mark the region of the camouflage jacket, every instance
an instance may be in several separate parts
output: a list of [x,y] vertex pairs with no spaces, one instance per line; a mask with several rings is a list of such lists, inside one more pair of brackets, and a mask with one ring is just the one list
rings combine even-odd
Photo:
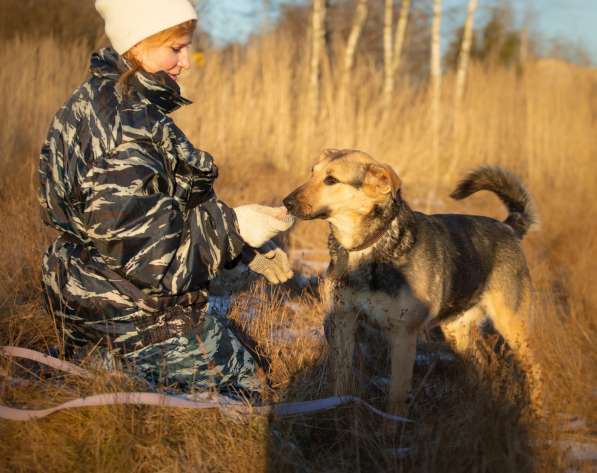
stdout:
[[127,67],[122,58],[110,47],[93,54],[91,61],[91,77],[78,88],[55,116],[41,153],[39,198],[45,222],[61,233],[43,257],[42,282],[52,311],[63,319],[62,324],[68,336],[78,343],[98,341],[106,333],[116,336],[148,324],[147,317],[176,305],[188,305],[206,301],[208,282],[222,267],[236,259],[243,247],[234,212],[216,198],[212,187],[218,172],[211,155],[195,148],[167,114],[190,102],[182,97],[177,84],[164,73],[151,74],[141,71],[131,77],[129,91],[124,95],[116,83]]

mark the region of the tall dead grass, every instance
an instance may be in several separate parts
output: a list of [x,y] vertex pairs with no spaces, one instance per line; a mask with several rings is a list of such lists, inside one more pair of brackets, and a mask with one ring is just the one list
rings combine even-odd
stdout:
[[[496,354],[491,341],[480,341],[476,364],[467,356],[453,365],[418,366],[411,413],[417,424],[390,434],[380,430],[378,421],[357,410],[288,420],[260,419],[240,422],[212,413],[193,413],[144,408],[112,407],[65,412],[42,421],[19,424],[0,422],[0,469],[7,471],[336,471],[420,471],[489,472],[558,471],[570,462],[553,441],[579,439],[586,442],[595,425],[596,325],[597,296],[591,285],[596,275],[591,256],[596,254],[597,206],[592,198],[597,184],[596,73],[563,65],[547,70],[540,64],[529,64],[520,72],[473,65],[460,117],[454,117],[450,108],[453,77],[445,77],[439,161],[434,162],[431,148],[430,101],[423,86],[400,85],[387,114],[380,102],[382,73],[365,58],[360,58],[350,79],[346,102],[337,101],[340,79],[329,64],[323,69],[322,114],[316,122],[309,122],[306,51],[282,30],[256,39],[246,48],[208,52],[206,66],[188,74],[183,83],[184,91],[196,104],[176,113],[176,120],[197,146],[214,154],[220,167],[219,196],[232,204],[254,201],[274,204],[303,179],[319,150],[326,147],[355,147],[395,166],[404,181],[404,196],[418,209],[430,201],[433,210],[475,212],[504,217],[496,198],[482,195],[461,203],[448,202],[444,197],[464,170],[483,163],[500,164],[518,173],[528,185],[538,207],[542,224],[524,241],[537,293],[534,343],[546,368],[551,410],[581,416],[589,426],[583,433],[564,432],[559,416],[538,423],[528,412],[520,376],[507,355]],[[49,237],[39,221],[35,197],[37,156],[53,113],[85,76],[88,57],[87,45],[46,39],[13,39],[0,50],[0,61],[11,66],[0,69],[0,258],[0,344],[12,343],[42,349],[58,344],[51,320],[40,308],[39,279],[40,255]],[[305,334],[321,327],[323,311],[317,292],[269,291],[259,285],[239,295],[230,316],[256,339],[258,352],[269,361],[274,399],[304,399],[325,393],[325,343]],[[101,372],[90,382],[52,376],[2,360],[6,373],[25,375],[32,381],[25,387],[2,381],[0,389],[3,404],[43,406],[81,395],[135,388],[132,382]],[[288,238],[292,249],[325,247],[326,226],[311,223],[300,225]],[[384,398],[382,389],[369,394],[375,403]],[[281,339],[277,334],[290,330],[297,336]],[[586,463],[576,466],[588,472],[593,465]]]

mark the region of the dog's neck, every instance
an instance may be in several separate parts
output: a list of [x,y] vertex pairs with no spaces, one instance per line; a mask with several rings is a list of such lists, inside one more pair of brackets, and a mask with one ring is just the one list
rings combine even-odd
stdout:
[[337,276],[343,272],[349,253],[370,250],[375,258],[380,260],[395,261],[409,250],[415,244],[415,236],[414,213],[407,203],[398,196],[391,204],[383,209],[374,210],[364,221],[362,236],[359,241],[353,241],[349,249],[342,244],[342,239],[334,225],[330,224],[329,249],[332,260],[330,271]]
[[330,230],[334,237],[342,247],[351,252],[364,250],[372,246],[384,233],[397,213],[397,201],[389,197],[388,201],[377,204],[371,209],[367,215],[359,215],[357,216],[353,213],[337,213],[332,217],[327,220],[330,225]]
[[400,199],[395,205],[395,213],[387,228],[373,245],[373,250],[377,258],[382,260],[395,261],[400,257],[408,252],[415,245],[416,237],[415,214],[405,201]]

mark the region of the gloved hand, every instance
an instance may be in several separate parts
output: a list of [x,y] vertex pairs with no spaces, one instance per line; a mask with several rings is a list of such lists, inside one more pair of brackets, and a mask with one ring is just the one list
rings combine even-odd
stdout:
[[276,246],[273,242],[269,241],[258,249],[247,247],[242,251],[242,259],[248,266],[251,270],[263,276],[272,284],[279,284],[288,281],[293,275],[287,256],[283,250]]
[[294,224],[294,218],[287,211],[286,207],[269,207],[256,204],[251,204],[233,208],[237,218],[241,238],[249,245],[255,248],[259,248],[268,241],[279,233],[287,230]]

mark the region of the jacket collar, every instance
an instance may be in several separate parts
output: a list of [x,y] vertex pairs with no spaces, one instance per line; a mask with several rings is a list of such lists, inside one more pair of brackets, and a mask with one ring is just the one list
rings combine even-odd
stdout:
[[[193,103],[191,101],[181,96],[180,89],[178,85],[166,72],[150,73],[143,71],[137,71],[129,80],[130,90],[137,93],[141,99],[144,99],[156,106],[164,113],[170,113],[182,106]],[[127,71],[130,67],[126,60],[121,56],[112,48],[105,48],[93,53],[91,59],[90,70],[94,76],[111,80],[117,81],[121,75]]]

